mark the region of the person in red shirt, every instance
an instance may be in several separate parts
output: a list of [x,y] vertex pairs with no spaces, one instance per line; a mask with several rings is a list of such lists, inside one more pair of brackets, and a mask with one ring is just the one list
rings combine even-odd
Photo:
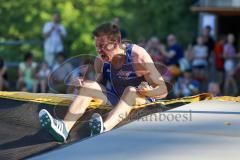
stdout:
[[226,39],[224,35],[223,35],[221,36],[220,36],[218,41],[216,42],[214,47],[215,55],[215,62],[216,62],[215,64],[216,70],[221,71],[223,71],[224,62],[223,55],[223,47]]
[[215,68],[217,72],[217,76],[219,77],[219,83],[222,84],[223,82],[223,78],[224,64],[223,51],[224,45],[226,41],[226,37],[224,35],[220,35],[218,40],[215,44],[214,46],[215,60]]

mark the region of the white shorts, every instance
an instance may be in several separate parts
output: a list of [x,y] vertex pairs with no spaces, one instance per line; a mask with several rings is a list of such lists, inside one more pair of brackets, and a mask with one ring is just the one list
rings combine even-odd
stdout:
[[224,69],[226,73],[233,73],[234,71],[235,64],[234,63],[232,60],[226,60],[224,63]]

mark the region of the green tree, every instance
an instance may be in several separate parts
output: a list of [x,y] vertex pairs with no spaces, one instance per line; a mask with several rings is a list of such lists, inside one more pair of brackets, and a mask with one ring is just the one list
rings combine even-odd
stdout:
[[188,43],[192,38],[196,32],[197,26],[197,20],[196,15],[192,14],[189,9],[192,1],[186,0],[170,0],[168,1],[162,0],[81,0],[28,0],[2,0],[0,7],[0,18],[1,22],[0,29],[0,42],[15,40],[31,42],[16,46],[0,46],[0,55],[9,60],[20,60],[24,52],[31,50],[37,58],[41,59],[43,54],[42,45],[43,40],[42,33],[42,27],[47,21],[51,21],[53,12],[58,10],[62,16],[62,22],[67,30],[68,34],[65,40],[65,50],[71,55],[89,53],[95,53],[94,45],[92,39],[92,31],[98,24],[109,21],[114,17],[121,17],[122,21],[121,26],[128,32],[128,39],[133,40],[136,44],[137,38],[142,37],[148,38],[152,35],[158,36],[162,39],[169,33],[175,33],[183,44]]
[[197,14],[193,14],[190,10],[190,6],[192,5],[192,1],[188,0],[167,0],[169,1],[163,0],[128,0],[128,2],[123,4],[123,8],[125,8],[128,12],[132,12],[133,18],[125,24],[129,30],[129,36],[137,40],[139,36],[142,36],[148,38],[153,35],[157,36],[161,39],[165,38],[170,32],[176,34],[180,42],[185,45],[191,41],[197,32]]

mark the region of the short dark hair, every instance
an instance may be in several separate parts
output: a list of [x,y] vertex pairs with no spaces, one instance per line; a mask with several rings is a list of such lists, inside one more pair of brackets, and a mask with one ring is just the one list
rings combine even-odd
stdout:
[[211,29],[212,29],[210,25],[207,25],[205,28],[211,31]]
[[53,15],[57,14],[57,15],[61,16],[61,14],[59,10],[54,10],[53,13]]
[[121,40],[121,36],[119,28],[116,24],[108,22],[109,23],[104,23],[100,25],[97,27],[96,28],[93,32],[93,36],[97,37],[105,35],[108,36],[109,39],[115,41],[117,40],[119,43]]
[[60,52],[56,54],[58,55],[56,56],[57,58],[60,57],[64,58],[65,60],[66,56],[64,52]]
[[187,68],[187,70],[186,68],[184,72],[187,73],[192,73],[192,69],[191,68]]
[[0,58],[0,68],[1,70],[4,66],[4,60],[1,56]]
[[26,61],[33,58],[33,54],[31,52],[27,52],[24,56],[24,61]]

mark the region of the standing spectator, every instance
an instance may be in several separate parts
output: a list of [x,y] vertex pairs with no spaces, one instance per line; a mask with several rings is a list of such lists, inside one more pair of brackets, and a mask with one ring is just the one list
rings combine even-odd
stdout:
[[66,31],[63,25],[60,24],[61,20],[60,14],[59,13],[55,13],[53,16],[53,22],[48,22],[44,25],[43,30],[43,34],[45,39],[44,44],[44,54],[45,60],[51,68],[53,65],[55,60],[56,54],[61,52],[64,50],[63,41],[63,40],[66,36]]
[[220,35],[218,40],[215,44],[214,48],[215,58],[215,68],[217,72],[217,77],[219,78],[216,78],[220,81],[218,81],[220,85],[223,83],[223,75],[224,67],[223,67],[224,65],[223,50],[225,42],[226,39],[224,35]]
[[47,89],[47,81],[50,74],[50,69],[48,68],[48,64],[46,62],[42,62],[41,67],[37,74],[37,76],[39,80],[40,85],[40,89],[41,93],[46,93]]
[[209,25],[205,27],[203,31],[204,44],[207,46],[208,50],[208,61],[214,48],[214,42],[215,44],[213,37],[211,35],[211,29],[212,31],[211,25],[210,27]]
[[8,88],[7,75],[7,71],[6,73],[7,69],[7,68],[4,63],[4,59],[0,57],[0,91],[4,90],[4,89]]
[[169,48],[168,49],[168,59],[169,57],[167,64],[170,65],[174,65],[179,66],[179,63],[180,59],[184,57],[183,49],[182,48],[177,42],[177,41],[176,37],[172,34],[170,34],[167,38],[167,43]]
[[207,46],[204,45],[203,37],[201,36],[200,35],[197,39],[197,44],[193,46],[192,53],[192,64],[194,77],[196,77],[200,79],[204,79],[205,75],[205,70],[208,65],[207,57],[208,55],[208,50]]
[[168,49],[167,53],[164,48],[165,47],[161,47],[161,52],[167,59],[166,65],[167,64],[169,69],[173,76],[174,77],[176,77],[180,75],[181,73],[181,67],[184,70],[186,62],[184,59],[184,55],[182,47],[177,43],[177,41],[176,37],[172,34],[169,34],[167,38]]
[[24,62],[21,62],[19,65],[19,69],[18,73],[19,75],[18,86],[21,91],[37,92],[37,81],[35,75],[36,77],[36,73],[37,63],[35,62],[33,62],[33,56],[30,52],[26,54],[24,58]]
[[225,58],[224,67],[225,73],[224,90],[224,94],[227,95],[233,95],[237,94],[237,84],[234,78],[234,74],[236,66],[235,62],[235,58],[238,56],[236,50],[234,46],[234,41],[235,39],[233,34],[229,34],[227,38],[227,42],[224,46],[223,57]]

